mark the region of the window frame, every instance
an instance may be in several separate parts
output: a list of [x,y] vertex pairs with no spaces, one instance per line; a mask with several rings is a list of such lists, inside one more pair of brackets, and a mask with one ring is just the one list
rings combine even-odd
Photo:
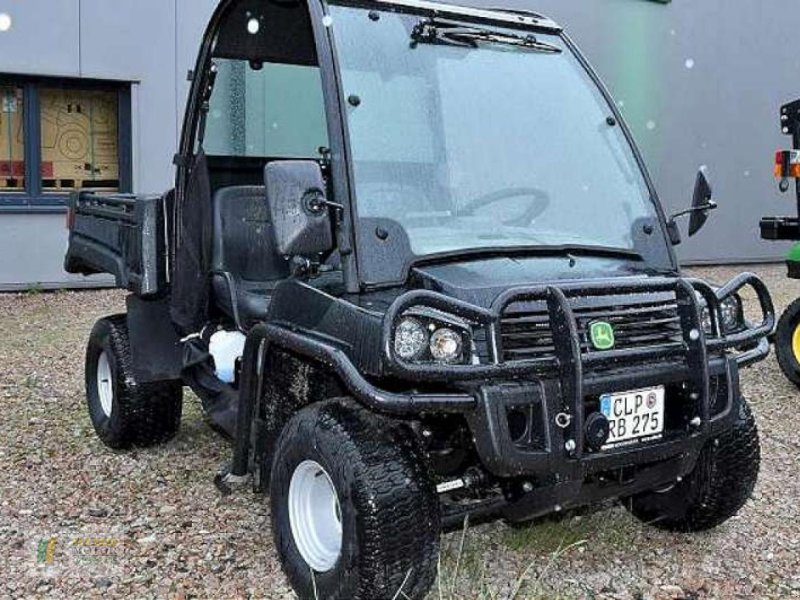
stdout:
[[132,95],[130,82],[29,76],[22,75],[0,74],[0,87],[20,87],[23,91],[24,158],[25,162],[25,192],[0,192],[0,212],[60,212],[65,210],[69,192],[44,192],[42,188],[41,166],[42,160],[41,141],[41,112],[40,89],[53,87],[94,91],[109,91],[117,93],[118,101],[118,143],[120,193],[133,193],[132,154]]

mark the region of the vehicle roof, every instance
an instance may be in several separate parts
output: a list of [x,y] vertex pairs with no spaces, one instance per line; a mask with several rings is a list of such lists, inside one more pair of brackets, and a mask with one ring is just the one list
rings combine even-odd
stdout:
[[395,8],[402,10],[414,9],[442,16],[466,17],[472,20],[481,20],[490,21],[516,27],[531,27],[557,33],[563,30],[556,22],[547,17],[531,11],[500,7],[485,9],[443,3],[426,0],[339,0],[345,4],[371,5],[388,10]]

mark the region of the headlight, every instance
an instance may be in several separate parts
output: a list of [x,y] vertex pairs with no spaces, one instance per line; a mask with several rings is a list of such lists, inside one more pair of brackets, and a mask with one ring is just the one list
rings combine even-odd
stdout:
[[417,319],[411,318],[404,318],[397,327],[395,334],[394,346],[396,354],[403,360],[412,360],[420,356],[428,344],[428,335],[426,330],[422,324]]
[[474,357],[472,334],[473,324],[454,315],[426,307],[414,307],[404,313],[395,329],[392,343],[395,356],[402,361],[417,364],[433,363],[444,364],[468,364]]
[[430,339],[430,347],[431,355],[436,361],[450,363],[460,361],[462,357],[463,340],[460,334],[453,330],[448,328],[442,328],[435,331]]
[[[724,335],[738,330],[742,324],[741,307],[740,300],[735,296],[728,296],[720,302],[720,327]],[[710,313],[707,306],[703,306],[701,313],[701,319],[703,328],[706,334],[712,334],[712,327]]]
[[720,306],[720,311],[721,327],[724,332],[729,333],[738,329],[741,324],[740,315],[741,314],[739,302],[735,296],[730,296],[721,301]]

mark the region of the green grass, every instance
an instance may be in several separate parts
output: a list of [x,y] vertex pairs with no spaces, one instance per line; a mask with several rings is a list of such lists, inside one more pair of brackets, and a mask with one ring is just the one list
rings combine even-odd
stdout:
[[[573,528],[563,522],[552,520],[517,529],[496,525],[472,528],[466,523],[462,531],[444,538],[438,569],[439,575],[429,596],[430,600],[568,600],[576,596],[547,588],[546,578],[557,566],[560,559],[586,543],[581,530]],[[526,556],[525,560],[506,572],[498,572],[497,568],[505,568],[492,561],[493,556],[503,552],[503,546]]]
[[560,548],[571,546],[583,541],[595,544],[601,543],[613,547],[624,547],[634,542],[640,530],[633,527],[631,521],[611,512],[604,511],[596,514],[568,516],[562,519],[551,517],[535,521],[530,524],[507,529],[504,539],[505,545],[512,550],[534,552],[544,555],[554,553]]
[[641,542],[641,528],[624,511],[605,508],[601,510],[550,516],[515,527],[498,524],[470,528],[467,523],[462,531],[444,537],[439,565],[439,576],[428,600],[568,600],[586,596],[573,585],[564,586],[570,589],[557,589],[558,574],[576,554],[595,548],[629,548]]
[[37,296],[42,294],[44,290],[41,283],[34,283],[29,285],[26,289],[24,293],[28,296]]
[[525,551],[545,555],[556,552],[561,548],[583,543],[593,535],[592,527],[583,521],[546,519],[526,525],[521,525],[514,528],[509,527],[506,532],[504,538],[505,545],[515,551]]

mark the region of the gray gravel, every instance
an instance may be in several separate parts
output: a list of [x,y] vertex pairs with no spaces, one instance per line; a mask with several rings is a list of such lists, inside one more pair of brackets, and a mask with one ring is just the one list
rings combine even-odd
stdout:
[[[82,387],[84,342],[95,318],[122,310],[125,296],[116,291],[15,295],[0,295],[0,576],[0,597],[235,597],[292,598],[272,547],[267,503],[245,491],[223,499],[212,484],[213,473],[230,458],[228,445],[209,429],[194,399],[188,396],[180,436],[164,447],[127,453],[110,452],[96,439],[85,412]],[[762,475],[754,498],[736,518],[713,532],[691,536],[672,535],[644,527],[618,508],[569,516],[559,521],[547,520],[521,531],[499,524],[481,526],[445,537],[441,579],[431,598],[613,598],[626,599],[775,598],[800,597],[800,451],[798,444],[800,391],[783,379],[773,358],[744,373],[744,390],[752,403],[761,429],[763,450]],[[782,266],[756,268],[767,281],[780,309],[800,293],[800,285],[784,278]],[[720,268],[693,271],[719,282],[742,269]]]

